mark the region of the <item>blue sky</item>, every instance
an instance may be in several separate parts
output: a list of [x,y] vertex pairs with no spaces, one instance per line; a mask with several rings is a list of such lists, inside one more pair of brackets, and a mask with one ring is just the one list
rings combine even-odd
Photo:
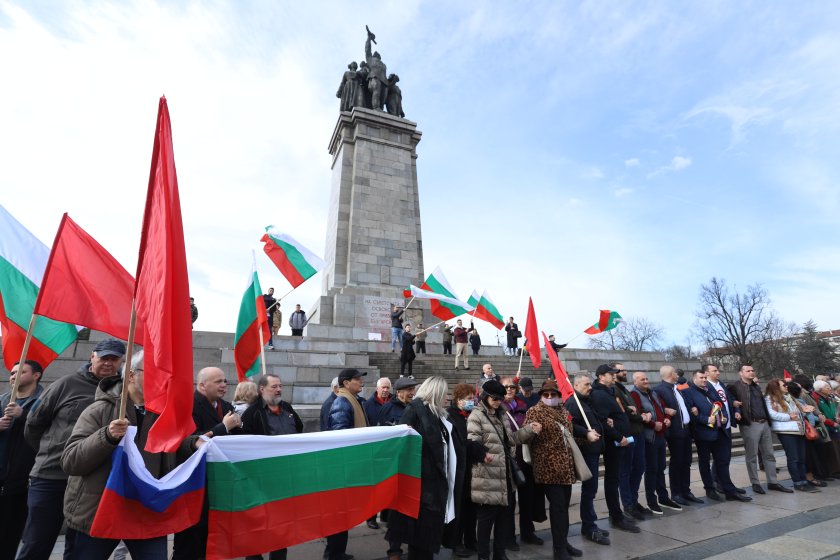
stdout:
[[[192,288],[201,312],[197,329],[231,331],[261,228],[274,223],[323,255],[330,184],[329,140],[339,111],[335,92],[347,63],[362,58],[366,23],[375,31],[387,69],[400,75],[406,114],[423,133],[418,162],[426,272],[440,265],[460,296],[487,288],[504,314],[523,318],[532,295],[541,328],[567,341],[596,320],[601,307],[649,319],[665,327],[667,342],[685,343],[693,322],[700,284],[717,275],[739,286],[764,283],[780,315],[799,324],[812,318],[823,328],[838,328],[835,280],[840,267],[837,227],[840,222],[840,34],[840,4],[821,2],[526,2],[186,2],[0,2],[0,63],[7,86],[0,91],[0,189],[3,205],[48,245],[65,210],[134,271],[158,96],[164,92],[170,102]],[[262,283],[285,293],[287,285],[263,255],[257,254]],[[309,307],[321,292],[318,277],[284,301]],[[484,342],[492,341],[492,327],[484,326]]]

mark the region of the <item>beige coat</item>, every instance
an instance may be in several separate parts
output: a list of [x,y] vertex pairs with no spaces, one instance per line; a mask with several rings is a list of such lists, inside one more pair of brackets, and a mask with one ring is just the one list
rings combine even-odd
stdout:
[[[510,475],[502,441],[499,436],[507,434],[510,455],[515,456],[515,446],[529,442],[534,435],[530,425],[526,425],[516,432],[511,432],[507,427],[507,423],[486,408],[483,403],[479,403],[471,413],[468,419],[468,438],[483,444],[493,459],[490,463],[482,462],[476,464],[472,467],[471,498],[475,504],[508,506],[507,483],[506,478]],[[515,484],[511,478],[511,485]]]

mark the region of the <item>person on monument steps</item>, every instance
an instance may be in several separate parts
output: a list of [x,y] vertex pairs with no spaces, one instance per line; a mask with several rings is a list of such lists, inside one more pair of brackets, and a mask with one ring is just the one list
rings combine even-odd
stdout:
[[413,362],[416,357],[414,349],[414,343],[415,335],[411,333],[411,324],[407,323],[406,322],[402,336],[402,346],[400,354],[400,375],[403,376],[407,367],[409,376],[412,376],[412,368]]
[[306,316],[306,314],[301,308],[300,304],[296,304],[295,309],[290,315],[289,324],[292,331],[292,336],[296,336],[303,337],[303,329],[305,328],[309,321]]
[[273,331],[272,327],[274,322],[274,317],[277,307],[278,302],[274,296],[274,288],[270,287],[267,293],[263,295],[263,300],[266,308],[268,320],[268,325],[271,330],[267,344],[267,349],[273,349]]
[[395,352],[396,343],[399,343],[401,350],[403,346],[402,334],[403,330],[403,321],[402,316],[405,310],[393,303],[391,315],[391,333],[392,337],[391,344],[391,353]]
[[463,356],[465,370],[470,370],[467,350],[468,340],[468,335],[469,331],[462,326],[462,322],[459,318],[456,322],[456,326],[453,332],[453,334],[456,346],[455,365],[455,370],[459,370],[459,359]]
[[26,360],[23,365],[16,363],[12,368],[9,382],[11,387],[18,376],[17,398],[15,404],[10,404],[11,390],[0,397],[0,411],[4,412],[0,420],[0,560],[14,560],[27,518],[27,488],[29,474],[35,460],[35,450],[24,441],[24,428],[28,414],[44,389],[39,383],[44,370],[36,360]]
[[[123,343],[115,339],[107,339],[97,343],[89,361],[73,374],[63,376],[51,384],[37,400],[27,418],[24,436],[29,445],[37,450],[35,462],[31,472],[28,499],[28,514],[18,558],[22,560],[47,560],[51,554],[64,520],[63,507],[67,476],[60,464],[65,445],[82,410],[94,402],[96,391],[100,380],[118,375],[126,349]],[[70,527],[65,537],[65,558],[73,554],[75,531]]]

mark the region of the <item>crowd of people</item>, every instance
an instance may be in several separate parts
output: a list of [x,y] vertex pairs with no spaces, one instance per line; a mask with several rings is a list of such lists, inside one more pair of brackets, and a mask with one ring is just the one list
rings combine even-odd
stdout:
[[[497,376],[488,362],[475,382],[449,386],[444,377],[378,379],[371,398],[361,398],[366,372],[346,368],[334,380],[320,413],[320,430],[341,430],[400,424],[412,426],[422,438],[420,511],[417,519],[396,511],[383,511],[367,520],[368,527],[379,530],[384,521],[387,558],[431,559],[444,546],[460,557],[506,560],[506,551],[545,544],[534,524],[549,520],[554,558],[566,559],[584,554],[567,540],[572,485],[581,482],[580,515],[582,538],[599,545],[610,545],[610,530],[639,533],[636,522],[705,502],[691,491],[690,471],[694,447],[706,500],[750,502],[748,491],[734,485],[729,473],[733,427],[743,436],[752,494],[817,492],[840,473],[840,384],[823,376],[768,380],[762,392],[752,365],[741,365],[736,382],[723,386],[717,366],[705,365],[686,378],[678,368],[662,366],[655,388],[644,371],[629,373],[621,363],[599,365],[594,376],[576,375],[572,395],[564,400],[553,378],[536,385],[527,377]],[[131,358],[126,381],[119,374],[126,350],[122,342],[111,339],[97,343],[88,363],[44,389],[39,384],[44,369],[34,360],[14,365],[11,380],[19,379],[15,403],[7,392],[0,400],[0,559],[48,559],[65,522],[65,559],[106,559],[121,545],[135,558],[167,559],[167,537],[119,541],[89,535],[110,468],[112,452],[131,426],[137,426],[136,441],[140,450],[157,416],[144,409],[142,351]],[[273,373],[237,385],[233,404],[224,399],[228,389],[223,370],[209,366],[198,373],[192,411],[196,429],[175,453],[141,453],[151,474],[164,476],[204,443],[204,437],[243,434],[274,435],[301,433],[305,425],[290,403],[283,400],[283,382]],[[174,535],[174,559],[204,558],[207,538],[207,505],[198,524]],[[326,536],[325,559],[347,560],[348,531]],[[773,433],[783,447],[793,487],[779,482],[773,450]],[[593,503],[602,479],[609,514],[608,525],[599,525]],[[128,400],[125,418],[114,420],[124,381]],[[286,550],[266,551],[273,560],[286,558]]]

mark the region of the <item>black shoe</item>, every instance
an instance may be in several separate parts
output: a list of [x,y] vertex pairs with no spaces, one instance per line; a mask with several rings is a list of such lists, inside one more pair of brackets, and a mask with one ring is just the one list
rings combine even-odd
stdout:
[[719,483],[715,483],[714,486],[714,490],[719,493],[722,494],[726,493],[725,492],[721,484]]
[[459,558],[466,558],[471,557],[474,553],[466,547],[462,545],[457,545],[452,553]]
[[668,498],[659,499],[659,506],[670,509],[676,511],[682,511],[682,507],[674,501]]
[[821,480],[815,480],[811,481],[807,481],[807,484],[812,486],[815,487],[828,487],[827,483]]
[[599,530],[596,530],[591,533],[587,534],[583,534],[583,537],[597,544],[604,545],[610,545],[610,539]]
[[379,523],[375,520],[368,520],[366,524],[367,524],[367,527],[371,529],[376,530],[380,529],[380,527]]
[[808,493],[816,493],[821,491],[818,489],[808,484],[800,484],[793,486],[796,490]]
[[741,488],[736,488],[736,492],[739,494],[744,495],[746,494],[746,490],[745,490]]
[[653,513],[650,509],[643,506],[637,502],[633,507],[634,510],[643,515],[653,515]]
[[729,494],[726,494],[726,501],[734,501],[747,502],[752,501],[752,497],[745,496],[738,493],[733,493]]
[[782,485],[778,483],[773,483],[767,485],[768,490],[772,490],[784,493],[793,493],[793,490]]
[[637,533],[642,532],[640,528],[628,520],[623,518],[622,519],[612,520],[610,521],[610,525],[614,528],[628,532],[633,533]]
[[719,493],[715,490],[714,489],[710,489],[706,491],[706,496],[710,499],[716,501],[723,501],[723,499]]
[[625,514],[630,516],[635,519],[640,521],[644,521],[645,517],[642,513],[638,511],[632,506],[625,508]]
[[466,370],[470,370],[470,368],[468,367],[463,368]]
[[752,487],[753,491],[757,494],[766,494],[766,491],[762,488],[760,484],[753,484]]
[[504,551],[500,551],[502,552],[495,552],[493,556],[493,560],[510,560],[509,558]]
[[575,557],[581,557],[583,556],[583,552],[579,549],[576,548],[567,542],[565,546],[566,551],[570,556]]
[[679,496],[673,496],[671,500],[681,506],[690,506],[692,502],[690,502],[682,496],[677,495]]
[[649,509],[653,515],[663,515],[664,513],[660,506],[657,504],[649,504]]
[[690,502],[693,502],[698,504],[702,504],[706,503],[702,499],[698,498],[692,493],[688,493],[682,496],[687,500]]
[[524,543],[532,545],[540,546],[544,544],[544,540],[534,534],[529,534],[531,535],[522,536],[521,541]]
[[508,550],[516,552],[520,551],[521,549],[520,545],[515,541],[517,540],[512,540],[511,542],[507,544],[505,548]]

